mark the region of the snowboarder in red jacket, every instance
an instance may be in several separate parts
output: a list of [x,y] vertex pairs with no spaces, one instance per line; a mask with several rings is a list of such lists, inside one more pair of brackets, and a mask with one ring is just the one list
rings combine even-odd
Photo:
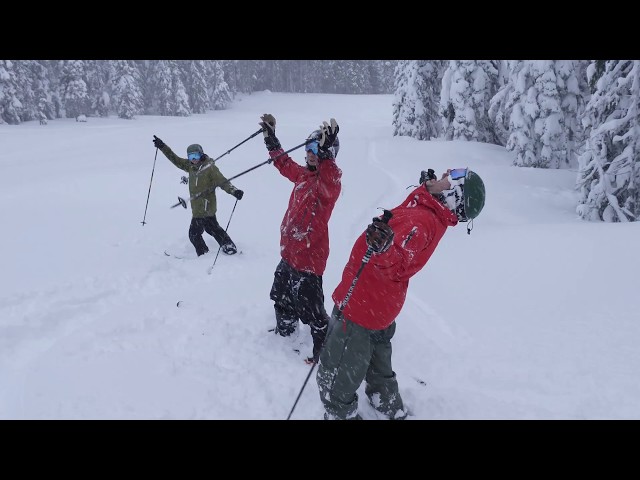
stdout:
[[[447,170],[438,181],[433,171],[422,172],[419,187],[415,188],[400,205],[391,210],[392,215],[387,223],[376,217],[356,241],[339,284],[331,295],[335,304],[329,324],[329,332],[320,356],[316,378],[325,410],[325,419],[359,419],[357,390],[362,382],[366,382],[365,392],[372,407],[389,419],[403,419],[407,416],[391,361],[391,341],[396,329],[395,321],[404,304],[410,278],[423,268],[433,253],[447,228],[475,218],[483,208],[485,199],[484,183],[476,173],[468,169]],[[366,253],[371,260],[364,262]]]
[[335,161],[339,148],[338,134],[339,126],[333,118],[309,135],[306,147],[306,166],[301,166],[284,153],[275,134],[276,120],[272,114],[264,114],[261,118],[265,143],[275,166],[282,175],[294,184],[281,226],[280,251],[281,259],[275,271],[270,297],[274,302],[276,322],[275,333],[284,336],[289,336],[296,331],[299,320],[310,327],[313,343],[313,355],[306,359],[307,363],[317,362],[327,331],[328,315],[325,309],[322,279],[329,253],[329,242],[328,223],[341,189],[341,172]]

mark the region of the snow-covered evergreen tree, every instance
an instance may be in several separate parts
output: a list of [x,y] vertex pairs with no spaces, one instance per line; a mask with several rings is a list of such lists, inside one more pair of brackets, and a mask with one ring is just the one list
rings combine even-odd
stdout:
[[590,65],[588,71],[589,82],[595,89],[586,107],[582,123],[589,133],[584,153],[579,157],[579,170],[577,184],[580,196],[577,212],[580,217],[587,220],[601,220],[609,222],[638,221],[640,217],[640,61],[619,60],[597,61]]
[[0,123],[5,123],[17,125],[21,122],[20,117],[22,110],[22,105],[19,99],[18,94],[19,89],[17,76],[15,68],[15,62],[10,60],[0,60]]
[[173,94],[175,99],[176,110],[172,115],[179,116],[188,116],[191,114],[189,97],[186,91],[181,70],[177,62],[173,62],[172,67]]
[[[515,90],[515,84],[510,80],[512,79],[511,72],[518,72],[522,67],[522,61],[502,61],[499,75],[499,79],[502,83],[495,95],[490,99],[488,115],[492,123],[498,144],[505,146],[509,138],[510,119],[514,104],[517,97]],[[515,74],[514,79],[518,77]]]
[[438,137],[441,133],[441,122],[438,112],[441,84],[444,67],[444,62],[439,60],[432,61],[422,60],[398,61],[395,72],[395,77],[393,107],[393,118],[392,122],[394,136],[408,136],[423,140],[428,140]]
[[574,168],[579,150],[583,142],[583,129],[577,120],[584,107],[585,99],[588,95],[585,72],[586,63],[582,61],[508,61],[508,82],[500,88],[490,101],[489,117],[493,122],[499,143],[506,141],[506,148],[516,153],[515,165],[548,168]]
[[90,102],[90,114],[103,117],[108,117],[111,106],[111,84],[113,76],[113,69],[114,61],[106,60],[92,60],[85,63],[86,69],[86,79],[88,95]]
[[190,116],[189,101],[181,76],[181,72],[177,62],[173,60],[161,60],[156,63],[153,74],[155,87],[155,94],[158,100],[158,110],[160,115],[167,116]]
[[225,75],[220,61],[213,61],[209,66],[209,83],[210,93],[209,91],[210,106],[215,110],[223,110],[228,108],[232,101],[232,95],[229,86],[225,80]]
[[42,125],[48,122],[47,121],[55,118],[55,109],[52,98],[52,90],[50,79],[50,72],[43,62],[39,61],[33,61],[30,65],[32,76],[32,86],[37,107],[36,117]]
[[488,114],[490,101],[498,90],[499,84],[498,71],[494,62],[483,60],[451,60],[448,65],[443,75],[440,102],[440,111],[445,139],[450,140],[458,139],[498,144],[500,143]]
[[89,113],[89,109],[90,101],[88,95],[87,86],[85,80],[85,65],[83,60],[62,60],[62,75],[60,83],[61,95],[67,118],[75,118],[82,114],[85,115]]
[[38,109],[37,102],[33,88],[34,80],[33,70],[34,60],[20,60],[14,62],[14,70],[16,75],[17,95],[22,107],[20,110],[20,118],[21,122],[35,120],[38,116]]
[[176,109],[176,104],[172,89],[172,84],[171,61],[165,60],[159,60],[154,66],[153,76],[154,84],[154,89],[158,113],[163,116],[171,116]]
[[196,113],[205,113],[210,107],[208,95],[207,76],[207,69],[204,60],[191,60],[187,62],[187,82],[186,86],[191,108],[191,112]]
[[134,61],[128,60],[117,60],[113,62],[113,101],[115,110],[119,118],[128,119],[133,119],[134,116],[142,112],[144,103],[142,93],[139,84],[139,75]]

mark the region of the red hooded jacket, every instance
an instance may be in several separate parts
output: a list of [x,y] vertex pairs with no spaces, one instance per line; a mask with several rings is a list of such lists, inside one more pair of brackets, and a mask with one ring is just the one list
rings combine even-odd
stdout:
[[[410,278],[424,267],[448,227],[458,224],[457,216],[438,201],[422,185],[411,192],[401,205],[391,210],[393,215],[388,224],[394,232],[394,242],[386,252],[372,255],[369,262],[364,267],[343,312],[344,316],[355,323],[371,330],[381,330],[390,326],[400,312],[405,300]],[[344,269],[341,281],[332,294],[335,304],[340,307],[360,267],[367,249],[366,235],[364,232],[355,242],[348,262]]]
[[[274,161],[274,165],[282,175],[295,184],[289,200],[288,207],[281,224],[281,238],[280,242],[281,256],[295,270],[307,272],[322,276],[325,270],[329,252],[328,224],[331,214],[341,190],[341,171],[337,166],[334,159],[321,160],[315,172],[298,164],[286,154]],[[284,152],[282,148],[269,153],[273,159]]]

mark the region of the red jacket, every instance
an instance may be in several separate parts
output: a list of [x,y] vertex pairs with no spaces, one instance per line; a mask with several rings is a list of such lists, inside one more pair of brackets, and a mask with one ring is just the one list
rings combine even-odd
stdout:
[[[324,272],[329,253],[329,245],[328,224],[331,214],[341,190],[341,171],[337,166],[334,159],[321,160],[315,172],[298,164],[286,154],[274,161],[274,165],[280,173],[295,184],[289,200],[288,207],[281,224],[281,235],[280,246],[282,258],[296,270],[307,272],[322,276]],[[283,149],[269,152],[272,159],[282,153]]]
[[[389,327],[400,312],[405,300],[410,278],[424,267],[448,227],[456,225],[458,221],[456,215],[434,198],[424,187],[420,186],[413,191],[402,204],[390,211],[394,214],[388,223],[395,233],[393,243],[386,252],[372,255],[369,262],[364,266],[347,304],[343,311],[344,316],[355,323],[371,330],[380,330]],[[341,281],[332,294],[333,301],[340,307],[360,267],[367,248],[365,232],[355,242],[348,262],[344,269]]]

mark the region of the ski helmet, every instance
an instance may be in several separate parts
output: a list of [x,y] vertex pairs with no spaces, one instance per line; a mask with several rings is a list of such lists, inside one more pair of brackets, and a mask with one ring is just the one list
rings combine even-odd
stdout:
[[[333,144],[329,149],[330,153],[331,152],[334,159],[336,158],[340,147],[339,139],[336,135],[336,137]],[[311,133],[307,138],[307,140],[312,139],[319,141],[322,137],[322,133],[321,130],[317,129],[312,132]]]
[[187,149],[187,155],[188,159],[191,163],[195,165],[201,160],[204,153],[202,147],[198,144],[191,144]]
[[189,145],[187,149],[187,154],[192,153],[197,153],[204,154],[202,146],[198,144],[191,144],[193,145]]
[[441,195],[443,200],[449,209],[456,214],[460,222],[466,222],[477,217],[484,207],[486,194],[484,183],[477,173],[468,169],[464,169],[466,173],[462,176],[457,178],[450,178],[451,189],[443,191]]

